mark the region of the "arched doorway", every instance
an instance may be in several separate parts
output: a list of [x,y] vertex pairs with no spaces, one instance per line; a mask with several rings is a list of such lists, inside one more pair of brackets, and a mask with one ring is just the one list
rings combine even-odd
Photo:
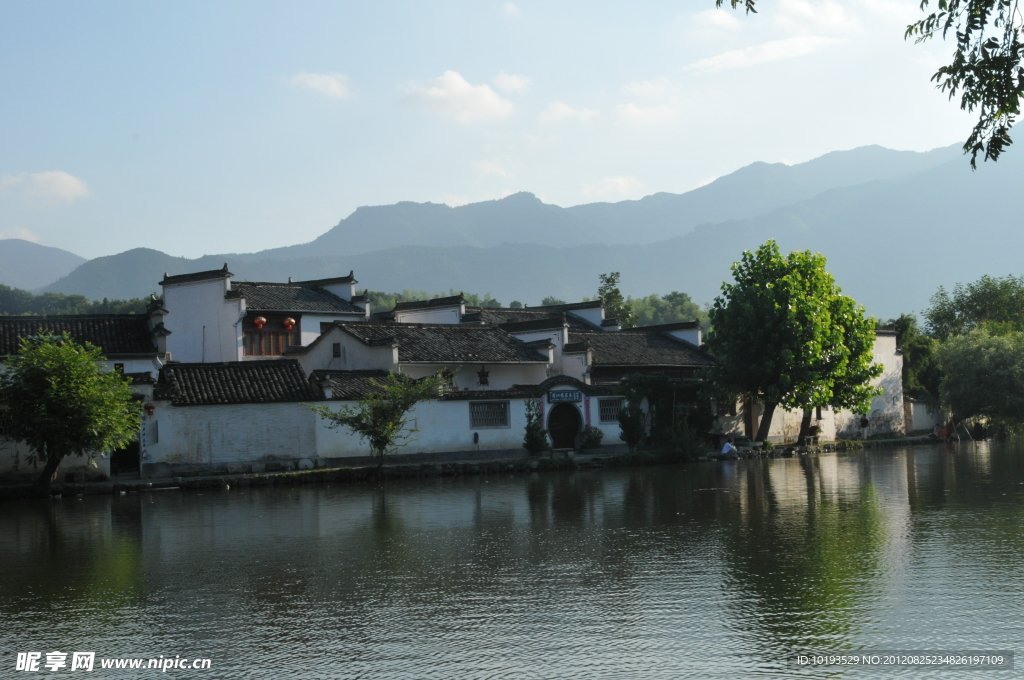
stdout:
[[582,420],[576,407],[568,403],[559,403],[552,408],[548,420],[548,429],[555,449],[565,449],[574,448],[577,434],[581,431]]

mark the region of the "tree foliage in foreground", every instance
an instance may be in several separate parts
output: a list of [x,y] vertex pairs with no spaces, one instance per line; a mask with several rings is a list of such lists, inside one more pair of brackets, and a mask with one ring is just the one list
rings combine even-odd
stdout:
[[[978,156],[995,161],[1012,141],[1009,132],[1020,112],[1020,103],[1024,93],[1024,48],[1020,34],[1024,22],[1016,0],[935,0],[936,9],[907,27],[904,37],[920,43],[938,36],[955,38],[956,45],[951,62],[940,67],[932,77],[937,87],[952,99],[959,96],[962,110],[977,112],[978,120],[963,147],[965,153],[971,153],[971,166],[975,168]],[[756,0],[727,0],[734,9],[741,6],[749,13],[755,12]],[[919,0],[922,11],[929,12],[930,0]],[[726,0],[716,0],[716,6],[721,7]]]
[[978,280],[967,284],[957,283],[951,293],[941,286],[930,300],[930,306],[924,313],[929,333],[937,339],[944,341],[954,336],[968,333],[983,324],[1004,326],[1007,330],[1024,331],[1024,276],[993,277],[986,275]]
[[330,422],[330,428],[345,427],[368,443],[379,468],[383,466],[385,455],[394,449],[408,444],[418,430],[408,427],[408,414],[418,402],[437,397],[444,383],[440,376],[432,376],[417,380],[390,374],[381,380],[373,379],[379,391],[367,394],[359,400],[355,406],[345,406],[336,411],[326,406],[317,405],[309,407],[319,415]]
[[831,406],[865,413],[877,391],[869,382],[881,373],[882,367],[872,363],[876,320],[865,316],[864,308],[842,293],[827,270],[824,255],[799,250],[783,257],[775,241],[768,241],[755,252],[745,251],[740,261],[732,266],[734,283],[725,283],[710,312],[712,328],[707,345],[718,360],[710,370],[711,381],[717,391],[761,402],[766,406],[755,439],[765,441],[777,406],[808,409],[815,406]]
[[597,295],[603,304],[606,319],[614,319],[618,321],[621,328],[633,328],[636,324],[636,318],[631,307],[623,296],[619,288],[620,272],[611,272],[607,274],[599,274],[600,284]]
[[101,370],[100,363],[104,360],[100,349],[88,343],[80,346],[67,334],[60,336],[42,334],[35,338],[22,340],[19,354],[8,358],[6,372],[0,374],[0,401],[11,438],[26,443],[32,451],[29,462],[44,462],[44,468],[36,483],[37,490],[44,491],[50,485],[61,461],[68,455],[85,456],[115,451],[135,440],[139,427],[140,406],[133,398],[133,391],[128,381],[119,373]]
[[57,315],[80,314],[119,314],[132,313],[141,314],[146,311],[147,301],[142,299],[120,300],[109,300],[105,298],[101,301],[91,301],[84,296],[50,292],[37,295],[25,290],[14,288],[0,284],[0,315]]
[[636,326],[647,326],[680,322],[699,321],[703,324],[707,324],[708,314],[684,292],[674,291],[665,295],[652,294],[648,296],[639,298],[628,297],[627,301],[636,317]]
[[1024,422],[1024,332],[994,333],[984,326],[967,334],[954,337],[943,343],[938,352],[938,362],[942,370],[941,392],[943,405],[951,412],[956,420],[980,416],[989,418],[996,424],[1011,428]]

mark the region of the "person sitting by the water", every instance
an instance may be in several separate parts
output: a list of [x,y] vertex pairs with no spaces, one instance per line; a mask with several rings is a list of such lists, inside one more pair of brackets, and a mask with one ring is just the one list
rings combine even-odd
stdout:
[[721,455],[734,456],[738,454],[737,450],[733,444],[733,438],[728,436],[721,452]]

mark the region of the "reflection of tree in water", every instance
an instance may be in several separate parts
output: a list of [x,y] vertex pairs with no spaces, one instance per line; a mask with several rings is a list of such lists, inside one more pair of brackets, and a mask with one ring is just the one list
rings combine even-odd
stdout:
[[785,489],[773,487],[770,466],[791,463],[787,461],[751,462],[740,481],[743,501],[736,509],[735,521],[724,521],[727,569],[726,585],[737,593],[732,605],[742,610],[737,618],[746,625],[750,639],[762,645],[767,656],[778,657],[809,649],[844,650],[859,626],[858,612],[873,591],[871,580],[879,574],[886,537],[873,485],[863,477],[853,491],[847,483],[838,493],[826,493],[820,458],[806,457],[798,460],[804,483],[792,479]]
[[15,512],[4,513],[0,519],[0,533],[14,553],[4,550],[4,562],[0,572],[0,610],[22,613],[27,609],[33,611],[38,624],[68,626],[83,630],[104,626],[121,618],[123,610],[138,603],[144,571],[141,543],[141,500],[136,496],[124,498],[90,498],[85,501],[70,499],[18,505]]

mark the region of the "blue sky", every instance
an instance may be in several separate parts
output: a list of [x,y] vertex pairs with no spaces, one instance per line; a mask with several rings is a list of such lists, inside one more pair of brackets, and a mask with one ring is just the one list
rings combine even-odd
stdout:
[[952,47],[942,42],[923,46],[903,41],[903,28],[918,15],[916,0],[760,0],[758,15],[714,9],[714,0],[656,2],[162,3],[31,3],[3,0],[0,14],[0,237],[25,238],[90,257],[146,246],[189,257],[218,252],[246,252],[312,240],[359,206],[410,200],[455,204],[492,199],[525,189],[558,206],[636,198],[658,191],[683,192],[754,161],[800,162],[833,150],[872,144],[923,151],[963,140],[972,121],[928,82]]

